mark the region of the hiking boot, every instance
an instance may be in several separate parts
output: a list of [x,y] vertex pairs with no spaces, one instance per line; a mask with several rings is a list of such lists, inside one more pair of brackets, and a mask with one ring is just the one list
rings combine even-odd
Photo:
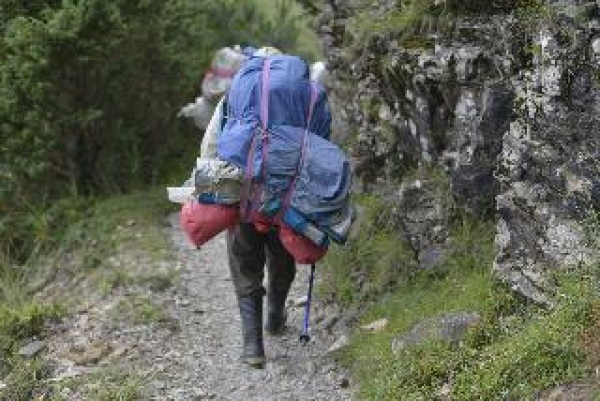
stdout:
[[242,359],[244,363],[256,368],[264,368],[266,361],[264,349],[262,326],[262,295],[254,295],[237,299],[240,312],[242,326],[243,346],[243,350]]
[[279,335],[284,333],[287,317],[287,313],[285,309],[285,304],[288,291],[269,291],[268,296],[268,305],[267,320],[265,326],[267,333],[271,335]]

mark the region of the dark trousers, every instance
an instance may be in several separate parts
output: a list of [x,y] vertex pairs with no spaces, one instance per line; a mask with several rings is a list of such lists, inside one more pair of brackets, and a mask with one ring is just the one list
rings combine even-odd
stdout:
[[266,261],[268,272],[268,289],[269,293],[280,292],[287,292],[295,276],[296,270],[295,261],[280,242],[277,231],[273,230],[266,234],[259,233],[251,223],[241,223],[227,233],[227,246],[230,270],[232,279],[236,293],[239,298],[255,295],[264,295],[265,291],[263,287],[264,267]]

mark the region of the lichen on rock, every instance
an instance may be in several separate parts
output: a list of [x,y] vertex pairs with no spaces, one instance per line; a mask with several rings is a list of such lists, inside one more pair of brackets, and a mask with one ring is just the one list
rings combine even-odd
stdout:
[[[381,182],[404,191],[411,186],[410,172],[428,166],[443,170],[450,184],[451,195],[457,203],[474,215],[497,220],[495,274],[518,292],[540,303],[550,303],[553,289],[548,270],[586,266],[600,261],[598,242],[590,237],[589,225],[600,210],[600,135],[597,131],[600,107],[600,5],[594,1],[504,1],[498,8],[483,10],[473,2],[424,2],[418,7],[410,1],[373,1],[327,0],[320,20],[321,32],[331,72],[331,87],[342,140],[350,147],[365,190]],[[397,222],[421,222],[409,232],[429,233],[439,215],[416,219],[418,209],[405,208],[404,215],[397,215]],[[444,22],[422,25],[430,16]],[[409,30],[410,23],[421,28]]]

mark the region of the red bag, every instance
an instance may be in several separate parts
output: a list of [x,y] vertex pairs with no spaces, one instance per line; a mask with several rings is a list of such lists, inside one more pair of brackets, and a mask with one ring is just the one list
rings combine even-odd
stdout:
[[300,234],[296,233],[293,229],[285,225],[282,225],[279,230],[280,239],[283,245],[286,249],[294,258],[299,264],[313,264],[325,256],[329,248],[318,246],[309,239]]
[[228,228],[236,225],[239,221],[239,208],[236,206],[227,206],[215,204],[205,204],[194,201],[183,204],[180,216],[180,223],[182,228],[186,233],[191,242],[197,247],[201,246],[221,232]]

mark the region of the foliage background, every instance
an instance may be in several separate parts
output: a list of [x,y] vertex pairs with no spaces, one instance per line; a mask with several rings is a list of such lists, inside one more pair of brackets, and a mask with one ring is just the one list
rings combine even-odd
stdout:
[[0,226],[1,260],[22,262],[35,253],[55,244],[70,217],[77,219],[85,212],[87,200],[98,195],[127,192],[138,188],[182,181],[190,168],[200,137],[188,122],[176,120],[177,109],[197,95],[203,74],[215,50],[226,45],[272,45],[311,59],[319,54],[316,45],[306,40],[308,29],[303,10],[292,1],[282,0],[266,3],[261,0],[246,1],[180,0],[39,0],[24,2],[16,0],[0,0]]

